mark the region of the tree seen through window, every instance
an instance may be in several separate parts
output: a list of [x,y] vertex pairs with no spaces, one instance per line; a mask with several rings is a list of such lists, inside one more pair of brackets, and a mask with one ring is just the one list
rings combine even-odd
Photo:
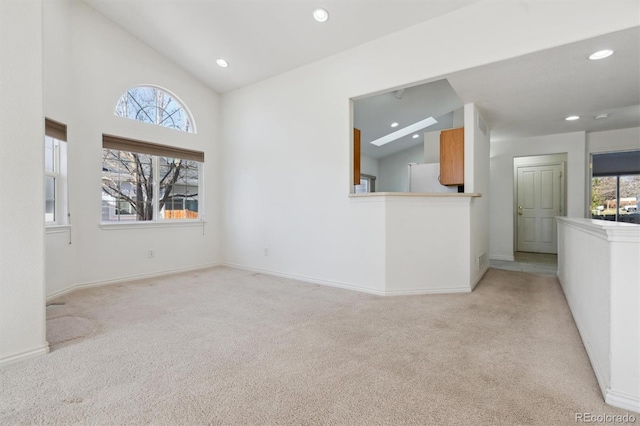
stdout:
[[131,119],[191,133],[194,133],[193,124],[189,115],[185,107],[173,97],[166,92],[158,88],[149,86],[138,86],[131,89],[120,98],[116,106],[115,115]]
[[[103,148],[102,175],[103,208],[102,217],[103,222],[116,221],[151,221],[159,219],[198,219],[199,163],[195,161]],[[159,217],[154,217],[156,210]]]

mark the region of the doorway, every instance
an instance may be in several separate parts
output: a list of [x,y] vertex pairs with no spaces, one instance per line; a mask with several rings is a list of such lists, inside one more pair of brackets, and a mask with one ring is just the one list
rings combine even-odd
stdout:
[[558,154],[530,157],[523,157],[514,159],[514,206],[515,252],[521,252],[557,254],[557,229],[556,216],[565,216],[565,177],[566,154]]

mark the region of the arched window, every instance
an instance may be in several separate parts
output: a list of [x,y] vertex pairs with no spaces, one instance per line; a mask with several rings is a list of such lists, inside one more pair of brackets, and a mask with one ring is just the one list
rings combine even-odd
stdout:
[[140,121],[191,133],[195,133],[193,120],[187,108],[174,97],[167,92],[159,88],[151,86],[138,86],[131,89],[121,97],[117,103],[115,111],[116,116],[124,117],[135,120]]

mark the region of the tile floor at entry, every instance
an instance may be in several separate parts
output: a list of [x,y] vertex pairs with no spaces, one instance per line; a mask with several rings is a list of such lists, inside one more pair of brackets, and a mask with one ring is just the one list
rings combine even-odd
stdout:
[[491,260],[489,265],[494,268],[508,270],[525,272],[549,275],[557,275],[557,255],[555,254],[529,253],[525,252],[516,252],[514,256],[515,261]]

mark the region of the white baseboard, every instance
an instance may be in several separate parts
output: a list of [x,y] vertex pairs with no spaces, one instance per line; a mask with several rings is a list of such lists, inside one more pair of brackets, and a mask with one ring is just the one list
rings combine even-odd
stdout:
[[606,371],[598,358],[594,349],[589,341],[585,339],[580,326],[576,320],[577,327],[582,339],[584,346],[593,369],[599,386],[603,397],[606,397],[609,387],[609,379],[604,371]]
[[183,268],[178,268],[152,273],[135,275],[113,279],[96,281],[74,285],[65,289],[53,293],[47,296],[46,299],[48,301],[79,289],[85,288],[108,285],[157,277],[205,269],[221,266],[222,262],[215,262],[210,264],[197,265]]
[[631,395],[626,393],[608,389],[605,396],[605,402],[610,405],[620,408],[640,413],[640,395]]
[[512,255],[506,255],[490,254],[489,257],[490,260],[507,261],[515,261],[515,257]]
[[283,273],[257,268],[249,267],[242,265],[225,262],[222,262],[223,266],[279,277],[297,280],[298,281],[327,286],[362,292],[382,296],[396,296],[409,295],[432,294],[456,293],[471,292],[470,287],[443,288],[429,289],[419,289],[397,290],[388,291],[369,288],[345,283],[308,277],[299,275]]
[[481,280],[484,276],[488,270],[490,266],[489,264],[485,264],[483,268],[482,268],[480,272],[471,284],[470,289],[469,291],[473,291],[473,290]]
[[404,290],[387,291],[383,292],[383,296],[392,296],[415,295],[438,294],[465,293],[470,293],[471,289],[468,287],[457,287],[453,288],[446,288],[426,289]]
[[291,279],[314,284],[323,285],[345,289],[358,291],[370,294],[381,295],[385,295],[385,291],[374,289],[338,282],[314,278],[292,274],[284,273],[241,265],[226,262],[222,262],[221,265],[242,270],[259,273],[267,275]]
[[49,353],[49,345],[46,341],[42,346],[30,350],[12,354],[4,357],[0,358],[0,367],[2,367],[25,360],[36,357],[44,355]]

